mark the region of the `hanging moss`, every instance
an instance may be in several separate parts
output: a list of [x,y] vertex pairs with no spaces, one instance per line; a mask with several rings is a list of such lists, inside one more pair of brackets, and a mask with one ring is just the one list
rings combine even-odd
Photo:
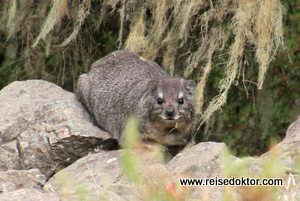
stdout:
[[[221,1],[213,0],[144,0],[140,1],[132,0],[107,0],[103,1],[85,0],[81,1],[55,0],[51,1],[17,0],[1,1],[0,30],[5,34],[6,48],[13,46],[10,55],[18,55],[24,64],[15,66],[13,73],[17,77],[9,80],[18,79],[39,78],[51,80],[62,86],[70,82],[73,86],[64,87],[71,90],[75,88],[77,78],[80,73],[88,70],[94,60],[118,47],[113,45],[118,38],[119,49],[127,49],[138,53],[147,58],[158,61],[171,75],[180,74],[187,78],[195,78],[198,82],[196,93],[197,112],[199,117],[196,127],[197,131],[203,123],[208,121],[214,112],[219,109],[226,103],[228,92],[233,84],[237,84],[240,77],[247,79],[244,68],[258,68],[257,79],[252,81],[256,83],[258,90],[262,88],[267,69],[282,42],[282,24],[283,8],[279,0],[225,0]],[[211,70],[218,67],[224,74],[218,85],[218,93],[210,100],[206,100],[204,94]],[[251,58],[244,53],[248,51],[254,53]],[[209,102],[205,108],[203,106],[205,102]]]

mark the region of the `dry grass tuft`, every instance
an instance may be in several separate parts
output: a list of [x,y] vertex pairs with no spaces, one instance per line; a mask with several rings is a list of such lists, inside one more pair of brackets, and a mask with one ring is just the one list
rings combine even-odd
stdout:
[[38,43],[39,43],[41,39],[45,39],[48,34],[61,19],[63,16],[64,12],[67,7],[68,3],[68,0],[54,0],[53,3],[53,4],[44,24],[41,31],[39,33],[32,46],[34,49]]
[[79,32],[85,20],[90,13],[89,12],[89,11],[91,4],[89,0],[84,0],[79,6],[79,10],[77,15],[75,29],[74,27],[73,31],[68,38],[64,40],[64,41],[61,45],[62,47],[67,45],[68,44],[73,40],[75,39]]
[[130,28],[130,30],[128,38],[126,41],[125,45],[125,49],[135,52],[142,52],[148,44],[147,38],[146,40],[145,35],[146,30],[145,23],[145,9],[141,8],[143,9],[139,12],[136,12],[136,15],[134,19],[135,23],[134,22]]

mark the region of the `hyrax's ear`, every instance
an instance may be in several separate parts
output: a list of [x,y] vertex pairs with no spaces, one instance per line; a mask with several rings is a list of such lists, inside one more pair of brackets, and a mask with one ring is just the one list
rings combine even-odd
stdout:
[[185,88],[188,92],[188,93],[193,95],[195,91],[195,89],[196,83],[192,80],[186,80],[184,86],[185,84]]
[[151,80],[150,82],[149,80],[148,87],[149,91],[153,92],[158,88],[159,80]]

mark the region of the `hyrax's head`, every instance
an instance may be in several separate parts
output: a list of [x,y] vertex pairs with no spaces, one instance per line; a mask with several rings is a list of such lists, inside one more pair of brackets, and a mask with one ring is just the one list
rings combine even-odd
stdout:
[[150,81],[144,96],[140,101],[139,111],[141,112],[142,117],[141,119],[145,121],[142,126],[144,130],[142,137],[143,140],[148,141],[154,141],[168,147],[169,146],[186,145],[188,140],[190,139],[190,132],[195,114],[195,109],[193,95],[195,87],[195,82],[190,80],[185,80],[181,78],[167,78],[163,79],[155,80]]
[[195,87],[195,82],[190,80],[185,80],[181,78],[168,78],[154,81],[153,80],[152,86],[154,98],[154,105],[152,105],[153,108],[150,115],[153,120],[158,118],[166,122],[171,124],[175,122],[175,123],[179,120],[183,121],[187,123],[192,122],[194,117],[194,104],[193,95]]

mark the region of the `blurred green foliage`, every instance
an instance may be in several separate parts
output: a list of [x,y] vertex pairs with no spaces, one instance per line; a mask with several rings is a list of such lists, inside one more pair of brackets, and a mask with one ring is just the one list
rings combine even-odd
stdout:
[[139,183],[141,179],[141,171],[139,168],[138,162],[134,156],[132,155],[131,151],[138,142],[138,133],[139,135],[138,126],[138,119],[134,117],[130,117],[128,120],[124,133],[125,134],[125,138],[123,146],[124,150],[123,149],[121,161],[122,161],[122,166],[125,174],[131,182],[135,183]]

